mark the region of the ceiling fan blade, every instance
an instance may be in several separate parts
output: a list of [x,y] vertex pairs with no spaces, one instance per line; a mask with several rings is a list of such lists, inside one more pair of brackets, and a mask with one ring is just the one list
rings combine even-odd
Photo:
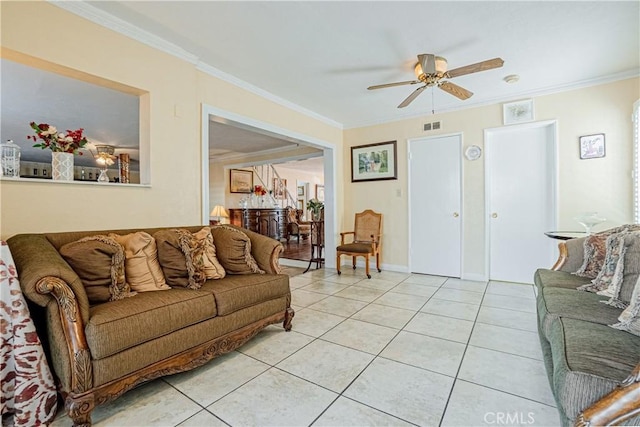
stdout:
[[469,65],[461,67],[448,71],[446,74],[447,77],[452,78],[464,75],[483,71],[501,67],[503,66],[504,62],[500,57],[492,59]]
[[407,81],[391,83],[378,85],[371,86],[366,89],[371,90],[384,88],[397,86],[406,85],[410,85],[419,83],[421,82],[417,80],[413,80],[411,81]]
[[403,108],[407,106],[419,95],[429,86],[425,85],[417,89],[408,96],[397,108]]
[[465,100],[469,98],[473,95],[473,92],[463,88],[453,83],[446,81],[439,83],[439,88],[450,94],[462,100]]
[[420,63],[423,73],[428,74],[436,74],[435,61],[435,55],[431,54],[421,54],[417,56]]

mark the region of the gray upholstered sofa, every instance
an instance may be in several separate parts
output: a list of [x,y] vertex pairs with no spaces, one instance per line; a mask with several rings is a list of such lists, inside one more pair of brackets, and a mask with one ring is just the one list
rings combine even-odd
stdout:
[[[95,406],[112,400],[141,383],[162,376],[195,368],[221,354],[234,350],[269,324],[283,322],[285,330],[290,330],[293,314],[288,276],[280,273],[278,261],[282,246],[279,242],[251,231],[227,226],[213,226],[209,236],[215,244],[218,260],[225,263],[226,277],[216,280],[203,280],[198,287],[170,286],[169,276],[190,267],[184,258],[167,270],[169,262],[161,266],[167,281],[162,290],[141,292],[109,299],[110,287],[105,295],[108,301],[96,303],[91,297],[99,294],[93,284],[98,268],[81,272],[70,265],[93,253],[104,239],[91,240],[94,249],[74,251],[81,259],[73,259],[63,256],[69,245],[107,235],[129,236],[143,234],[157,245],[158,260],[163,263],[160,237],[152,239],[148,236],[173,235],[174,229],[144,229],[13,235],[8,241],[18,272],[22,291],[32,306],[32,316],[36,317],[39,334],[44,343],[69,415],[75,425],[91,425],[90,415]],[[228,274],[243,265],[248,258],[263,271]],[[228,257],[234,248],[247,251],[235,260]],[[198,226],[181,228],[193,233],[208,230]],[[184,270],[184,284],[190,283]]]
[[590,279],[571,274],[583,264],[583,249],[584,237],[560,243],[560,257],[553,269],[539,269],[535,274],[537,298],[538,329],[548,376],[560,415],[561,425],[607,425],[611,424],[640,425],[640,337],[625,331],[609,327],[617,322],[622,309],[601,303],[608,297],[575,289],[590,282]]

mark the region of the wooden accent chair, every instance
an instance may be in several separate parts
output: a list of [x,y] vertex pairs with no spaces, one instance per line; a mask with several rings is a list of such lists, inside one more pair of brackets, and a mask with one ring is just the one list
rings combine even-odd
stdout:
[[[361,256],[365,258],[365,264],[366,274],[369,279],[371,278],[369,266],[369,257],[375,255],[376,257],[376,269],[381,272],[380,264],[381,248],[382,215],[371,210],[366,210],[355,215],[355,222],[354,231],[344,232],[340,232],[341,240],[341,244],[337,248],[337,272],[341,275],[340,264],[342,255],[347,255],[352,257],[352,265],[354,270],[356,267],[356,257]],[[345,236],[353,234],[353,241],[350,243],[345,243]]]
[[297,242],[300,243],[300,239],[301,235],[305,240],[310,234],[311,230],[311,224],[300,220],[301,212],[303,212],[292,207],[287,207],[287,228],[286,239],[288,243],[291,235],[297,235]]

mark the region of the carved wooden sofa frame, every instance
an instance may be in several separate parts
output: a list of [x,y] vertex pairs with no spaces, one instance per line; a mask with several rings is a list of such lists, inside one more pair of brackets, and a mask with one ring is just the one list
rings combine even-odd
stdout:
[[[617,425],[632,417],[640,414],[640,362],[632,372],[620,385],[586,409],[579,415],[575,422],[575,427],[607,426]],[[559,250],[559,256],[552,269],[558,271],[569,262],[569,252],[566,241],[558,244]]]
[[[217,356],[230,352],[241,346],[267,326],[282,322],[285,331],[290,331],[295,313],[291,307],[291,294],[286,295],[286,307],[283,311],[258,320],[226,334],[204,342],[182,352],[166,358],[114,380],[98,386],[94,386],[91,354],[85,333],[85,328],[78,300],[71,287],[61,277],[45,276],[35,282],[35,293],[52,296],[56,302],[70,364],[70,389],[66,392],[60,383],[57,389],[64,399],[65,409],[74,426],[92,426],[91,413],[96,406],[114,400],[142,383],[161,377],[190,370],[203,365]],[[283,248],[278,242],[272,252],[256,255],[265,266],[269,266],[268,271],[280,272],[278,260]],[[253,239],[256,235],[262,239],[266,238],[247,230],[242,230]]]

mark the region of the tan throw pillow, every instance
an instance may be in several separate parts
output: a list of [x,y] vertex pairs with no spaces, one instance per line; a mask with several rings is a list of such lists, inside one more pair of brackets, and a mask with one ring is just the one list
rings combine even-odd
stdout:
[[265,272],[261,270],[251,253],[251,242],[248,236],[241,231],[235,228],[223,225],[211,227],[211,232],[213,236],[213,241],[217,250],[217,257],[228,274],[253,274],[255,273],[264,274]]
[[84,286],[90,303],[94,304],[117,300],[132,296],[137,293],[131,291],[125,280],[124,248],[113,239],[103,235],[89,236],[64,245],[60,249],[60,253],[78,275]]
[[194,277],[196,280],[204,282],[199,275],[204,274],[204,279],[220,279],[225,277],[225,270],[216,257],[216,249],[213,240],[210,228],[205,227],[194,233],[180,229],[176,230],[179,235],[179,240],[183,253],[185,254],[187,267],[190,277]]
[[156,241],[152,236],[145,232],[137,232],[125,235],[111,234],[108,235],[124,247],[125,255],[125,274],[127,282],[133,291],[142,292],[164,290],[170,289],[166,282],[162,269],[158,261],[158,255]]

